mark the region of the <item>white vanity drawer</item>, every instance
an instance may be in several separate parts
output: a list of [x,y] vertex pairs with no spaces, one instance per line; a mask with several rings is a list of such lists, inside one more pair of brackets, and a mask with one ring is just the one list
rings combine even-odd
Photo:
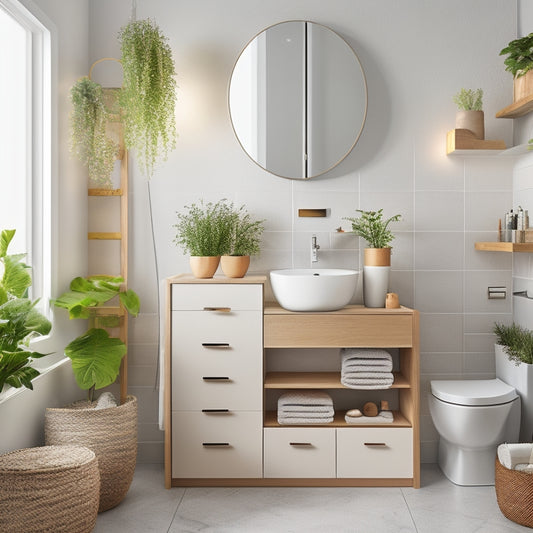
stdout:
[[411,428],[359,428],[337,428],[337,477],[342,478],[411,478],[413,474],[413,434]]
[[172,310],[195,310],[214,309],[210,312],[227,312],[228,309],[232,310],[262,310],[263,296],[263,287],[259,284],[241,284],[174,284],[172,287]]
[[172,412],[172,478],[262,478],[262,413],[241,412],[208,414],[195,412]]
[[264,428],[264,478],[335,478],[335,428]]
[[198,410],[204,408],[223,408],[247,410],[262,410],[262,380],[263,374],[262,351],[262,313],[255,311],[242,311],[230,314],[206,313],[202,311],[173,311],[172,316],[172,410]]

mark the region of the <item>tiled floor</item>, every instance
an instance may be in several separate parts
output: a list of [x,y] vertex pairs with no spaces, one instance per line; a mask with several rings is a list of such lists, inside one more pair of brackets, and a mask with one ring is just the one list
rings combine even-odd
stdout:
[[533,531],[506,519],[498,508],[493,487],[459,487],[448,481],[436,465],[422,465],[422,485],[421,489],[403,488],[176,488],[169,490],[164,489],[162,465],[144,465],[138,465],[132,486],[124,501],[116,508],[99,515],[95,533],[182,533],[195,532],[224,533],[423,533],[504,533]]

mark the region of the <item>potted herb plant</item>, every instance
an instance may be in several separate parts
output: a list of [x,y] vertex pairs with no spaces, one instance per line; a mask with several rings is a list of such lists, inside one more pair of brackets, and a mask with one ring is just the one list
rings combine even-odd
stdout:
[[485,135],[484,132],[484,114],[482,109],[483,105],[483,89],[466,89],[462,88],[453,98],[454,103],[458,106],[458,110],[456,114],[455,128],[460,129],[466,129],[472,132],[477,139],[483,140]]
[[17,230],[3,230],[0,235],[0,261],[3,273],[0,282],[0,393],[7,384],[15,388],[25,387],[33,390],[32,380],[41,373],[31,366],[32,360],[47,355],[34,351],[29,348],[30,341],[36,337],[49,334],[51,327],[50,321],[34,308],[38,301],[32,301],[26,297],[32,282],[30,267],[22,261],[24,256],[19,254],[13,255],[8,254],[8,248]]
[[243,204],[239,209],[235,209],[231,206],[232,211],[229,247],[221,257],[220,265],[223,272],[227,277],[234,278],[242,278],[246,273],[250,264],[250,256],[260,253],[260,248],[261,236],[264,229],[264,220],[254,220]]
[[70,93],[72,108],[70,116],[71,138],[71,149],[88,169],[89,181],[91,185],[103,188],[112,188],[111,177],[119,147],[108,135],[106,129],[111,121],[111,116],[106,105],[104,91],[101,85],[86,77],[82,77],[72,87]]
[[504,62],[506,66],[506,70],[512,74],[514,82],[514,92],[513,101],[515,102],[529,95],[533,92],[533,33],[528,34],[530,35],[509,42],[507,46],[500,51],[500,55],[506,55]]
[[383,209],[376,211],[355,210],[361,213],[360,217],[343,217],[351,223],[353,232],[367,241],[369,245],[364,251],[363,284],[364,302],[366,307],[385,307],[386,296],[389,282],[391,259],[391,248],[390,244],[395,237],[389,227],[391,223],[401,220],[401,214],[393,215],[387,219],[383,219]]
[[176,86],[174,62],[168,40],[153,21],[147,19],[134,21],[121,28],[119,35],[123,73],[123,84],[119,99],[123,115],[125,144],[128,149],[135,149],[137,160],[142,171],[150,177],[158,160],[167,158],[168,152],[175,147],[176,137],[175,116]]
[[116,313],[96,316],[95,309],[117,297],[125,311],[136,317],[140,307],[138,295],[132,290],[121,291],[122,277],[94,276],[86,278],[77,277],[70,283],[70,290],[52,302],[56,307],[68,309],[70,318],[89,318],[95,323],[87,332],[73,340],[65,349],[65,354],[70,358],[75,379],[80,388],[88,391],[88,398],[62,408],[47,408],[45,415],[45,441],[47,445],[75,444],[87,446],[94,451],[98,459],[101,480],[99,512],[105,511],[117,505],[125,496],[133,479],[137,450],[137,399],[129,395],[121,405],[117,405],[112,395],[101,395],[98,401],[94,401],[94,391],[112,384],[118,376],[121,361],[126,352],[126,345],[121,339],[110,337],[105,328],[115,327],[120,317]]
[[495,346],[496,366],[496,373],[503,381],[516,389],[521,398],[521,407],[522,411],[520,437],[520,442],[531,442],[533,438],[533,331],[514,323],[507,325],[499,323],[495,323],[493,331],[497,339]]
[[177,213],[177,222],[173,226],[176,230],[176,236],[173,242],[182,248],[184,252],[190,254],[190,265],[193,275],[197,278],[212,278],[218,267],[221,255],[226,254],[230,248],[231,234],[234,222],[233,206],[223,199],[215,203],[200,201],[199,204],[194,203],[185,207],[185,212]]

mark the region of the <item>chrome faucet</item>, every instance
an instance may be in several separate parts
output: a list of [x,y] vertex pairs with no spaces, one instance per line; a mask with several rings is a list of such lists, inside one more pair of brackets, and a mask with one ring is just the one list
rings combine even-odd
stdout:
[[317,238],[316,235],[312,235],[311,246],[311,262],[314,263],[318,262],[318,251],[320,247],[317,242]]

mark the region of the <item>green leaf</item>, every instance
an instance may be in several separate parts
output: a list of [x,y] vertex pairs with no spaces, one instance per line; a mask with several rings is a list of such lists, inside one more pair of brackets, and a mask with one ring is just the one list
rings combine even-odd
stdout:
[[40,373],[36,370],[27,366],[31,359],[32,352],[22,350],[18,351],[0,351],[0,392],[6,383],[16,388],[24,386],[32,390],[31,380]]
[[16,230],[12,229],[14,230],[3,230],[0,235],[0,258],[6,256],[8,247],[16,232]]
[[138,295],[132,290],[128,288],[128,290],[120,293],[119,296],[121,302],[126,309],[131,315],[135,317],[138,315],[140,307],[140,300]]
[[2,284],[5,290],[16,297],[20,298],[25,295],[27,290],[31,285],[32,281],[29,267],[20,261],[20,256],[6,256],[3,258],[4,262],[4,274],[2,280]]
[[118,375],[121,361],[126,352],[126,346],[120,339],[111,337],[104,329],[92,328],[83,335],[74,340],[65,349],[65,354],[72,360],[72,367],[76,381],[79,387],[86,390],[94,385],[97,390],[114,383]]
[[34,368],[26,366],[14,372],[10,377],[6,379],[6,383],[16,388],[23,386],[33,391],[33,386],[31,381],[41,373]]

